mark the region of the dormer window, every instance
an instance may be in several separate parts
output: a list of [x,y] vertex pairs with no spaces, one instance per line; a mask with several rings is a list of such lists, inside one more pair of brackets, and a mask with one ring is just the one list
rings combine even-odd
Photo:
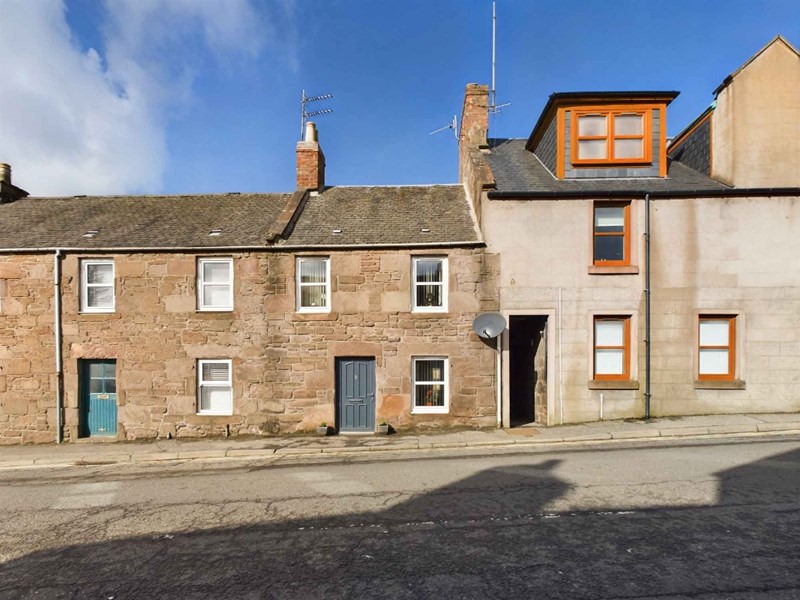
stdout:
[[635,110],[628,108],[616,109],[582,110],[573,112],[576,124],[573,128],[572,163],[576,165],[606,163],[630,164],[651,162],[652,139],[647,124],[651,121],[649,109]]

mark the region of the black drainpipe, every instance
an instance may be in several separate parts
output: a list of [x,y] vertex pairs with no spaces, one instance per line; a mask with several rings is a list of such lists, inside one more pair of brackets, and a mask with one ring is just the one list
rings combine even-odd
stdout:
[[644,394],[645,402],[645,420],[650,419],[651,415],[651,394],[650,390],[651,376],[651,296],[650,243],[650,194],[646,192],[645,197],[645,310],[645,390]]

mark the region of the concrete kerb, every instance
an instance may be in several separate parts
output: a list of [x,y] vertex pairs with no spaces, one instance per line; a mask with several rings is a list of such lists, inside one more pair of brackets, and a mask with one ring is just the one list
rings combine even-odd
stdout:
[[530,438],[487,439],[453,440],[434,442],[427,436],[424,442],[417,439],[399,439],[379,445],[282,447],[274,448],[228,448],[158,452],[91,454],[83,453],[79,456],[46,457],[3,461],[0,456],[0,470],[101,465],[120,463],[154,463],[174,461],[241,460],[275,460],[280,458],[347,455],[385,454],[392,452],[405,452],[489,447],[496,448],[549,448],[553,450],[599,444],[613,446],[634,442],[664,442],[693,439],[710,440],[731,437],[753,438],[775,436],[800,436],[800,421],[773,421],[748,424],[713,424],[691,427],[670,426],[643,430],[621,430],[585,432],[569,432],[574,435],[552,435]]

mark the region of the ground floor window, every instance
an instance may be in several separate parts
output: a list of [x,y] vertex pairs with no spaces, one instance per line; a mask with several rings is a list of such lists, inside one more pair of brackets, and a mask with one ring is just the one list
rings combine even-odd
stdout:
[[630,380],[630,316],[594,316],[594,380]]
[[198,360],[198,414],[225,415],[232,415],[232,383],[231,360],[218,360]]
[[698,325],[698,380],[731,380],[735,378],[735,355],[736,317],[731,315],[700,315]]
[[447,413],[449,409],[448,394],[448,360],[443,357],[417,357],[412,360],[413,390],[413,404],[412,408],[414,413]]

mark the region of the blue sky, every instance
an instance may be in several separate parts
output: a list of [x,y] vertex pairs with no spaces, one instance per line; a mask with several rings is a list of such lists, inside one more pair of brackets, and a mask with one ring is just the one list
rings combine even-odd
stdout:
[[[12,163],[14,182],[35,195],[111,193],[180,193],[246,191],[285,191],[293,189],[301,89],[311,94],[332,93],[335,98],[319,106],[334,108],[334,114],[317,119],[330,184],[349,185],[453,182],[457,179],[457,149],[450,131],[431,136],[429,132],[447,124],[460,111],[465,83],[491,81],[491,0],[483,0],[57,0],[0,0],[5,26],[0,45],[0,161]],[[497,99],[513,103],[489,123],[492,137],[527,137],[550,93],[557,91],[656,89],[682,92],[669,109],[668,130],[674,135],[713,100],[712,90],[730,73],[778,33],[800,46],[800,3],[795,0],[675,0],[668,2],[641,0],[498,0]]]

